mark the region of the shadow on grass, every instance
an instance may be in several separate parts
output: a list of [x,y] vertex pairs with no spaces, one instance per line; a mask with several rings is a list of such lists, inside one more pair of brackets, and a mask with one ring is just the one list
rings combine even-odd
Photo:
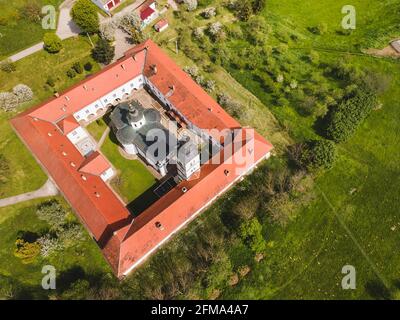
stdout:
[[374,280],[370,280],[366,283],[365,287],[366,291],[373,299],[380,300],[390,300],[391,298],[391,292],[380,280],[376,279]]

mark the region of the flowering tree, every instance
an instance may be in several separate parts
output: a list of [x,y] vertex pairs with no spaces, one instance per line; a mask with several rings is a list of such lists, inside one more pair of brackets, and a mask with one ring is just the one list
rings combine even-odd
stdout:
[[188,9],[188,11],[192,11],[196,9],[197,9],[198,3],[198,1],[196,0],[184,0],[184,2],[186,5]]
[[19,103],[21,103],[29,101],[33,99],[33,92],[30,87],[24,84],[17,84],[13,89],[14,96],[15,94],[17,98]]
[[8,92],[1,92],[0,95],[0,109],[1,109],[5,111],[13,111],[18,105],[18,99],[16,95],[12,93]]

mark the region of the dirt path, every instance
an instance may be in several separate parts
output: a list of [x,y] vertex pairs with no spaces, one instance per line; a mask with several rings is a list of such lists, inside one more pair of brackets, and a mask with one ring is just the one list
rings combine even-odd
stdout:
[[3,199],[0,200],[0,207],[5,207],[11,205],[12,205],[34,199],[52,196],[54,196],[58,194],[58,190],[53,182],[49,179],[41,188],[35,191],[26,193],[11,197]]

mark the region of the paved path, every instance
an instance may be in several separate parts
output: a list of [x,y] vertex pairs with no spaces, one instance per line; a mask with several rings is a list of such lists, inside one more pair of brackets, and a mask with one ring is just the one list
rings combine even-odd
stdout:
[[0,200],[0,207],[4,207],[26,201],[34,199],[52,196],[54,196],[58,194],[58,190],[52,181],[49,179],[41,188],[35,191],[3,199]]
[[74,3],[77,0],[66,0],[60,5],[59,10],[60,10],[57,29],[56,33],[62,40],[78,35],[81,31],[78,26],[74,23],[70,15],[70,12]]
[[179,11],[179,9],[177,3],[173,0],[168,0],[168,4],[170,5],[174,12],[175,11]]
[[102,135],[98,143],[97,144],[97,150],[100,150],[105,140],[108,136],[110,132],[110,127],[109,128],[108,126]]
[[[75,36],[77,36],[80,32],[79,28],[75,24],[70,16],[70,11],[73,5],[76,0],[66,0],[60,5],[59,9],[60,11],[56,33],[62,40]],[[21,51],[8,58],[14,62],[26,57],[43,49],[43,42],[36,44],[31,47]]]

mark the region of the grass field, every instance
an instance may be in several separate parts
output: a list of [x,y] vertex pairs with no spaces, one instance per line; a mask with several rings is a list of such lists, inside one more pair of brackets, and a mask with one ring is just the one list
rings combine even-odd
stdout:
[[[0,60],[39,42],[42,41],[43,35],[50,30],[42,29],[41,21],[35,22],[31,22],[21,15],[21,10],[28,1],[26,0],[12,0],[14,1],[0,0]],[[41,8],[46,5],[52,5],[57,9],[62,0],[35,0],[34,2]]]

